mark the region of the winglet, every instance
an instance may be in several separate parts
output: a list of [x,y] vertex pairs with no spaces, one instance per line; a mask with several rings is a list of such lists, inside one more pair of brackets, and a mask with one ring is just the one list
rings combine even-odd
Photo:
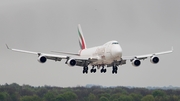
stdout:
[[173,52],[174,49],[172,45],[171,51]]
[[7,49],[10,49],[8,45],[6,44]]

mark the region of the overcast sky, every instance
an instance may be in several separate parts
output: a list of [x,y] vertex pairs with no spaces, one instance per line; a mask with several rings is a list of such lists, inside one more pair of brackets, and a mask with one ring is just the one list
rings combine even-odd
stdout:
[[[179,76],[180,78],[179,53],[180,49],[179,45],[180,41],[180,0],[17,0],[13,1],[9,0],[1,0],[0,3],[0,84],[10,83],[27,84],[34,86],[42,86],[46,85],[63,87],[82,86],[89,84],[93,84],[107,86],[133,86],[137,87],[156,86],[167,86],[171,85],[176,86],[180,86]],[[173,45],[175,51],[171,54],[163,55],[159,56],[160,62],[155,65],[150,63],[149,59],[142,61],[141,67],[134,67],[128,60],[127,64],[119,67],[117,75],[112,75],[112,68],[108,68],[106,73],[101,74],[99,70],[94,74],[89,73],[86,75],[82,73],[82,67],[70,67],[65,64],[65,60],[60,62],[48,61],[44,64],[38,63],[36,55],[27,54],[14,52],[6,49],[5,45],[6,43],[11,47],[21,49],[49,53],[53,50],[72,52],[78,52],[79,48],[77,28],[77,24],[81,24],[85,39],[86,39],[87,47],[91,47],[103,44],[111,40],[117,40],[120,44],[123,50],[123,56],[140,55],[156,52],[170,50]]]

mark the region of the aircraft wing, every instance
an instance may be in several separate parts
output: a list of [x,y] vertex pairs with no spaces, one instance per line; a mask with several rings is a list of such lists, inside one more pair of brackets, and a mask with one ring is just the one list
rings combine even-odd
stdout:
[[37,57],[42,56],[46,57],[46,58],[51,60],[60,61],[62,59],[67,59],[68,57],[69,56],[55,55],[51,54],[47,54],[39,52],[28,51],[24,50],[16,49],[11,48],[6,44],[7,49],[17,52],[25,53],[37,55],[39,56]]
[[136,59],[143,60],[149,58],[147,57],[151,57],[159,55],[167,54],[173,52],[173,46],[172,49],[168,51],[166,51],[154,53],[142,55],[129,56],[125,56],[121,58],[124,60],[131,60]]
[[[72,60],[72,59],[76,61],[76,65],[78,66],[82,66],[90,64],[90,63],[99,60],[96,58],[80,57],[78,54],[68,54],[71,55],[77,55],[73,57],[69,56],[62,55],[48,54],[39,52],[29,51],[24,50],[16,49],[11,48],[6,44],[7,49],[17,52],[32,54],[37,55],[38,57],[38,61],[42,63],[46,62],[46,58],[47,59],[51,60],[60,61],[63,59],[66,59],[66,61],[67,59],[66,64],[68,64],[68,60],[71,60]],[[41,60],[42,57],[42,59],[44,58],[45,60]]]

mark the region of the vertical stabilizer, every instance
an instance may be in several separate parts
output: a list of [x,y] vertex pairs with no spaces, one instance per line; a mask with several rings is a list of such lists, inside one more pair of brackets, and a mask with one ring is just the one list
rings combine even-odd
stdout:
[[86,44],[83,34],[80,24],[78,24],[78,30],[79,38],[79,42],[80,48],[83,49],[81,50],[86,49]]

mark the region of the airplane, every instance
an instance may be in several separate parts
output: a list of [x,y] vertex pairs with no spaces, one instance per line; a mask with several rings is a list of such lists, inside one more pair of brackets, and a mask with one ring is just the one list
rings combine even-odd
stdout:
[[56,61],[60,61],[63,59],[67,60],[64,63],[72,67],[74,66],[78,66],[83,67],[83,74],[87,74],[88,72],[88,67],[89,65],[93,67],[91,68],[90,72],[92,73],[94,73],[96,72],[96,68],[99,69],[101,68],[100,72],[102,73],[106,73],[107,69],[106,71],[105,65],[107,67],[112,67],[112,74],[117,74],[118,66],[126,64],[126,61],[129,59],[133,66],[137,67],[141,65],[141,60],[146,60],[144,59],[150,58],[150,62],[154,64],[156,64],[159,62],[159,58],[156,56],[159,55],[165,54],[173,52],[173,46],[171,50],[167,51],[160,52],[156,53],[142,55],[132,56],[127,56],[123,57],[122,54],[122,49],[118,41],[113,40],[106,43],[102,45],[90,48],[87,48],[85,40],[83,34],[80,24],[78,24],[78,29],[79,41],[80,49],[78,53],[61,52],[55,51],[50,51],[52,52],[60,54],[67,54],[65,55],[61,55],[49,54],[38,52],[28,51],[24,50],[16,49],[11,48],[6,44],[7,49],[18,52],[33,54],[37,55],[38,56],[38,60],[40,63],[44,63],[48,60],[47,59]]

